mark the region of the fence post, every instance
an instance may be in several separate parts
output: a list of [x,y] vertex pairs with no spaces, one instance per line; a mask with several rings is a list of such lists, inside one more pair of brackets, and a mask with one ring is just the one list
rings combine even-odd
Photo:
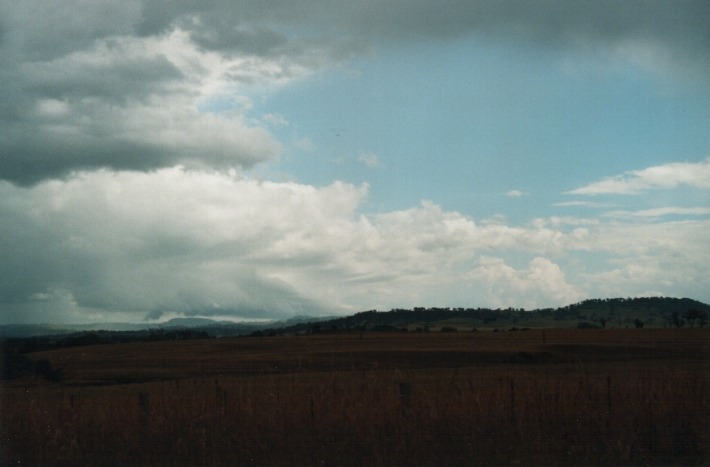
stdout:
[[511,379],[510,382],[510,417],[511,423],[515,423],[516,418],[515,411],[515,384],[513,379]]

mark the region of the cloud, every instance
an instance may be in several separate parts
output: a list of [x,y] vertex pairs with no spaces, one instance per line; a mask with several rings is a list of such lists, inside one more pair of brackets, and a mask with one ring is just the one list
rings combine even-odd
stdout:
[[647,218],[652,217],[654,218],[666,216],[703,216],[710,215],[710,208],[698,207],[679,207],[670,206],[666,207],[654,208],[635,211],[624,211],[622,210],[609,212],[604,215],[611,217],[640,217]]
[[706,190],[710,189],[710,158],[700,162],[681,162],[655,166],[640,170],[630,171],[618,176],[610,177],[570,191],[566,194],[585,195],[603,195],[608,194],[637,195],[651,190],[670,189],[682,186],[687,186],[692,188]]
[[368,168],[377,168],[382,166],[379,158],[376,153],[371,152],[365,152],[361,153],[358,159],[361,162]]
[[372,0],[354,3],[342,0],[298,2],[282,0],[265,5],[257,2],[214,2],[207,6],[177,6],[173,9],[154,6],[152,1],[143,7],[144,24],[161,25],[163,31],[176,18],[191,18],[181,22],[198,44],[211,50],[247,52],[261,56],[306,56],[302,50],[311,50],[310,54],[336,61],[357,54],[367,53],[377,47],[417,43],[433,40],[454,40],[474,34],[485,40],[515,42],[558,50],[568,55],[597,56],[613,65],[620,62],[673,79],[677,78],[702,85],[710,69],[710,49],[707,28],[710,17],[710,9],[704,0],[682,0],[669,4],[649,3],[642,0],[589,2],[577,0],[563,2],[543,0],[522,1],[448,0],[435,3],[421,0],[382,3]]
[[566,201],[562,202],[553,203],[552,206],[563,207],[575,207],[596,208],[608,208],[614,205],[607,203],[603,203],[588,201]]
[[174,168],[151,173],[97,171],[81,173],[67,180],[41,183],[32,188],[20,189],[8,184],[2,186],[3,199],[0,208],[3,220],[3,263],[0,267],[0,303],[24,302],[44,294],[70,296],[77,307],[157,316],[166,311],[207,314],[218,313],[249,317],[268,315],[273,317],[325,312],[324,303],[310,298],[307,290],[296,291],[292,285],[278,279],[263,263],[276,260],[286,268],[308,269],[312,247],[302,238],[326,229],[324,225],[350,213],[365,191],[338,183],[319,190],[308,186],[249,181],[215,173],[195,172]]
[[[605,290],[609,296],[648,296],[649,287],[653,291],[653,295],[688,297],[698,296],[696,292],[708,282],[705,275],[695,268],[698,261],[681,255],[651,255],[637,255],[633,259],[625,258],[617,260],[615,266],[610,269],[590,274],[586,278],[592,290]],[[666,292],[670,286],[674,289],[673,295]],[[707,255],[702,255],[703,260],[707,260]]]
[[[331,314],[405,306],[434,306],[456,304],[472,306],[557,306],[588,296],[608,296],[618,285],[615,278],[621,273],[629,290],[683,290],[703,300],[710,253],[707,237],[708,221],[643,222],[643,218],[630,224],[555,218],[537,220],[526,225],[479,224],[470,218],[427,201],[410,209],[367,215],[357,213],[367,194],[367,187],[336,182],[323,188],[289,182],[262,182],[226,173],[177,167],[148,172],[102,170],[79,172],[63,180],[50,180],[26,187],[0,182],[0,256],[0,320],[5,322],[138,320],[170,315],[231,316],[237,318],[282,318],[298,314]],[[636,263],[648,268],[646,275],[629,273]]]
[[[26,184],[84,169],[106,167],[118,169],[149,170],[179,164],[217,168],[248,168],[260,162],[276,158],[282,147],[265,125],[277,126],[286,122],[275,114],[267,115],[262,124],[250,114],[252,108],[240,104],[249,100],[247,94],[254,85],[275,87],[308,74],[322,64],[304,49],[308,57],[292,54],[260,55],[245,50],[235,54],[226,54],[201,46],[188,28],[190,17],[179,16],[171,19],[159,34],[136,35],[134,29],[141,16],[129,13],[141,5],[125,3],[127,11],[116,12],[114,7],[85,9],[66,1],[56,12],[58,18],[75,13],[88,24],[77,24],[78,34],[61,28],[36,29],[32,16],[23,6],[8,7],[8,18],[18,20],[4,25],[0,71],[4,85],[0,94],[0,178]],[[104,27],[103,13],[116,14],[117,25]],[[45,11],[38,4],[34,11]]]
[[514,189],[509,191],[505,194],[508,197],[520,197],[528,195],[528,193],[523,191]]
[[[0,307],[3,320],[55,321],[152,318],[177,315],[268,317],[345,312],[377,307],[460,304],[483,305],[481,297],[502,306],[552,306],[583,296],[606,296],[618,282],[636,290],[687,290],[691,296],[705,297],[708,258],[707,223],[696,209],[657,208],[602,220],[551,218],[513,226],[503,218],[486,224],[428,201],[407,209],[368,215],[360,212],[369,187],[337,182],[324,186],[256,181],[239,175],[240,171],[279,157],[283,144],[274,133],[290,124],[287,116],[258,108],[271,93],[323,70],[338,69],[354,57],[371,55],[380,48],[418,50],[421,43],[474,37],[483,44],[501,42],[554,50],[562,56],[600,57],[673,78],[692,76],[708,83],[708,7],[705,1],[680,1],[669,4],[634,1],[408,1],[383,2],[218,0],[210,2],[0,0],[0,257]],[[683,186],[708,189],[708,160],[700,163],[676,163],[626,173],[569,192],[580,195],[628,193]],[[318,148],[294,126],[288,144],[312,152]],[[369,167],[381,165],[378,154],[362,153],[359,160]]]
[[525,269],[517,270],[506,264],[501,258],[482,257],[471,272],[466,277],[473,282],[482,282],[485,292],[486,302],[496,307],[510,306],[510,300],[506,298],[512,295],[520,298],[517,306],[533,309],[546,302],[565,303],[574,303],[584,298],[583,292],[577,287],[568,283],[563,272],[559,266],[546,258],[538,257],[533,258]]
[[262,117],[265,122],[274,127],[285,127],[289,125],[287,118],[283,115],[278,113],[268,113]]
[[236,108],[232,112],[213,113],[199,111],[199,103],[230,86],[228,76],[236,66],[243,73],[268,73],[256,64],[240,65],[239,61],[226,61],[219,57],[201,53],[178,32],[159,38],[113,38],[97,42],[87,49],[42,62],[26,63],[17,68],[22,72],[23,86],[16,108],[5,111],[20,114],[19,118],[0,120],[0,150],[5,155],[0,160],[0,177],[22,183],[35,182],[45,177],[64,175],[72,170],[94,167],[106,167],[148,170],[177,163],[208,166],[218,168],[249,167],[261,161],[272,159],[280,152],[280,145],[265,128],[251,125],[246,117],[248,109]]
[[435,3],[422,0],[404,2],[286,1],[264,2],[222,0],[208,3],[143,1],[101,2],[30,0],[20,2],[1,0],[0,44],[0,179],[27,184],[85,169],[103,167],[144,171],[185,163],[220,168],[246,168],[278,156],[281,146],[263,124],[274,125],[274,120],[254,118],[249,109],[228,105],[234,98],[276,88],[319,71],[337,67],[354,56],[369,54],[379,47],[416,47],[421,41],[454,40],[474,34],[485,40],[515,42],[562,50],[567,54],[599,54],[617,57],[654,72],[687,75],[707,83],[710,55],[707,24],[710,9],[705,1],[678,1],[671,4],[636,1],[566,2],[504,0],[500,2],[449,0]]

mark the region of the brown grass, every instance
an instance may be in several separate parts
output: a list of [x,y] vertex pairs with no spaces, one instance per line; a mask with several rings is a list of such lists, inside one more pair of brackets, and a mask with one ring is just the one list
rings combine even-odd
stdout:
[[710,461],[708,330],[676,330],[547,331],[543,345],[541,331],[496,333],[343,335],[169,342],[76,348],[31,355],[36,359],[47,359],[64,370],[68,378],[58,385],[31,379],[1,386],[2,465],[31,465],[481,465],[502,464],[543,465],[704,465]]

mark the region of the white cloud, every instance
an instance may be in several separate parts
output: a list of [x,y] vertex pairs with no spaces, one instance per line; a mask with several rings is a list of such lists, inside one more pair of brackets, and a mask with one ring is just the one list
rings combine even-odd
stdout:
[[563,272],[559,266],[546,258],[538,257],[533,258],[525,269],[516,269],[506,264],[501,258],[482,257],[466,277],[474,284],[481,283],[485,292],[486,302],[495,307],[523,307],[529,309],[545,306],[545,303],[572,303],[584,298],[583,292],[577,287],[568,283]]
[[[413,47],[432,40],[451,40],[477,33],[487,47],[501,40],[563,50],[576,57],[602,56],[655,73],[708,75],[704,1],[639,9],[635,2],[585,3],[482,1],[436,3],[429,1],[356,3],[343,1],[205,2],[0,0],[0,179],[32,185],[21,187],[0,180],[0,320],[71,321],[204,314],[223,316],[268,317],[352,311],[374,307],[461,304],[473,305],[558,306],[583,296],[606,296],[629,290],[687,290],[692,297],[706,297],[709,254],[707,209],[670,207],[614,212],[602,220],[558,216],[513,226],[504,216],[480,222],[427,201],[408,209],[372,215],[359,214],[369,187],[336,182],[322,188],[298,183],[260,182],[238,176],[236,170],[276,158],[283,148],[270,130],[289,126],[287,116],[258,108],[273,91],[372,51],[374,47]],[[632,194],[677,187],[710,188],[710,159],[697,163],[675,163],[629,172],[573,190],[570,195]],[[317,151],[314,143],[294,132],[290,144],[305,151]],[[369,168],[383,166],[375,152],[363,152],[358,159]],[[599,203],[572,201],[558,206],[610,207]],[[677,222],[661,222],[669,215],[684,216]],[[506,196],[519,197],[528,193],[512,189]]]
[[368,188],[339,182],[323,187],[292,183],[261,182],[216,172],[188,170],[178,167],[148,173],[100,171],[78,173],[65,180],[46,181],[26,189],[0,182],[0,256],[0,301],[3,320],[66,321],[159,317],[162,313],[277,318],[300,314],[325,314],[405,306],[559,306],[586,296],[628,295],[624,290],[680,290],[700,299],[705,298],[710,250],[706,234],[709,221],[654,222],[609,223],[570,218],[539,219],[527,225],[478,224],[472,219],[429,202],[404,210],[371,215],[357,214]]
[[280,128],[281,127],[285,127],[289,125],[287,118],[283,115],[278,113],[269,113],[261,117],[264,121],[274,127]]
[[565,202],[560,202],[551,204],[554,206],[561,207],[575,207],[596,208],[608,208],[614,205],[607,203],[601,203],[589,201],[567,201]]
[[506,194],[507,197],[520,197],[528,195],[528,193],[520,190],[513,189],[513,190],[508,191]]
[[[673,254],[641,254],[609,261],[614,266],[609,269],[589,274],[586,278],[591,290],[605,290],[611,296],[642,296],[648,292],[649,287],[653,287],[654,295],[667,295],[683,297],[697,297],[698,292],[707,286],[707,273],[699,263],[708,259],[708,254],[702,255],[702,259],[696,259],[687,257],[685,252],[680,251]],[[667,291],[673,289],[673,294]]]
[[30,109],[2,107],[0,111],[10,111],[24,117],[5,119],[0,128],[0,150],[9,156],[0,159],[0,178],[23,182],[33,182],[48,177],[65,174],[76,168],[107,167],[148,170],[180,163],[220,168],[250,167],[260,162],[273,159],[281,152],[281,146],[266,128],[283,126],[288,123],[280,114],[266,114],[261,121],[251,115],[253,105],[248,94],[256,86],[275,88],[314,71],[298,58],[274,57],[242,54],[226,55],[200,48],[185,30],[175,26],[164,34],[143,36],[125,35],[109,35],[43,60],[18,62],[12,75],[22,77],[8,103]]
[[647,209],[635,211],[629,211],[621,210],[608,212],[605,215],[609,217],[633,217],[654,218],[668,216],[703,216],[710,215],[710,208],[700,207],[679,207],[669,206],[667,207],[663,207]]
[[[127,172],[116,173],[105,171],[80,174],[64,182],[46,182],[26,191],[4,185],[2,211],[4,219],[18,218],[22,221],[5,227],[4,262],[1,275],[7,287],[0,292],[3,301],[16,301],[55,289],[68,291],[80,307],[139,312],[143,314],[169,311],[210,313],[214,302],[237,315],[254,316],[264,313],[282,316],[297,313],[318,313],[324,310],[322,303],[309,299],[308,291],[295,291],[290,285],[271,277],[257,266],[259,257],[279,242],[293,237],[308,236],[308,230],[323,231],[324,225],[352,212],[365,190],[337,183],[322,189],[294,184],[259,183],[207,172],[190,172],[177,168],[146,174]],[[307,247],[296,242],[290,254],[296,257],[306,256]],[[36,248],[37,254],[31,254],[24,248],[16,248],[18,241]],[[289,260],[278,255],[274,258],[289,267]],[[34,231],[32,238],[22,239],[28,234],[26,229]]]
[[358,160],[362,163],[369,168],[374,168],[381,167],[382,165],[378,156],[374,152],[368,151],[369,152],[364,152],[359,155]]
[[703,161],[694,163],[688,162],[673,163],[650,167],[645,169],[626,172],[625,174],[607,178],[576,189],[568,192],[567,194],[585,195],[597,195],[610,194],[633,195],[656,189],[669,189],[681,186],[687,186],[698,189],[706,190],[710,189],[710,158]]

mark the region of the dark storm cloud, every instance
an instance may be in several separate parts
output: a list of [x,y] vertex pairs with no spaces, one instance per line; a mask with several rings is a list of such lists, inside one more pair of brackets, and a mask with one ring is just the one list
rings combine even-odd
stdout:
[[260,55],[268,55],[271,51],[284,46],[288,41],[288,37],[273,30],[263,29],[243,29],[230,27],[224,29],[224,33],[220,34],[216,34],[210,31],[200,31],[193,35],[193,38],[197,44],[206,48],[223,50],[228,49],[234,49],[239,53],[246,53]]
[[117,60],[106,60],[100,63],[91,63],[77,58],[22,64],[17,74],[23,78],[21,86],[15,86],[13,95],[2,109],[2,116],[7,121],[0,129],[3,141],[3,155],[0,159],[0,172],[11,180],[26,181],[77,168],[112,166],[116,168],[138,167],[141,160],[149,168],[150,164],[161,165],[169,158],[159,146],[120,137],[120,119],[111,123],[110,118],[117,115],[116,108],[127,107],[129,101],[140,101],[149,97],[168,93],[166,86],[179,82],[183,75],[165,56],[147,57],[127,57],[121,54]]
[[77,250],[68,236],[58,232],[56,222],[48,221],[47,216],[38,216],[36,209],[43,210],[45,208],[28,199],[19,200],[13,196],[8,196],[8,182],[0,182],[0,190],[4,195],[0,205],[0,255],[3,259],[0,263],[0,303],[6,304],[22,303],[38,293],[70,283],[86,283],[96,279],[98,271],[91,266],[91,255],[84,251]]
[[21,61],[39,61],[48,60],[90,47],[99,38],[128,34],[133,30],[134,24],[141,18],[141,7],[139,2],[128,0],[124,2],[100,1],[85,2],[74,0],[59,1],[43,0],[24,0],[20,2],[9,0],[1,0],[0,5],[0,28],[5,32],[2,43],[4,56],[17,58]]
[[46,98],[61,99],[72,101],[88,97],[93,97],[119,104],[128,99],[141,99],[151,95],[167,92],[165,87],[186,77],[181,71],[164,56],[131,57],[98,63],[83,63],[75,61],[31,63],[23,67],[23,74],[26,78],[25,88],[31,95],[41,95]]
[[[259,29],[284,25],[295,34],[350,35],[354,38],[376,42],[385,38],[408,37],[450,37],[478,31],[501,36],[526,37],[548,42],[564,44],[579,37],[589,40],[611,43],[627,38],[643,38],[681,48],[696,56],[710,48],[710,6],[704,0],[667,1],[629,0],[625,1],[603,0],[592,2],[581,0],[525,0],[473,1],[469,0],[415,1],[399,0],[384,2],[367,0],[358,2],[336,1],[313,1],[305,2],[277,1],[266,4],[256,1],[224,2],[213,8],[188,11],[202,20],[201,26],[225,34],[239,25],[256,25]],[[219,41],[214,44],[231,47],[244,37],[235,36],[236,43]],[[172,14],[179,16],[179,11],[175,9]],[[156,9],[153,14],[160,15],[160,11]],[[274,38],[265,36],[267,42]]]
[[139,0],[93,2],[34,0],[0,2],[0,178],[24,184],[81,169],[101,166],[147,170],[186,162],[217,167],[249,167],[278,154],[278,144],[266,129],[257,127],[245,112],[216,119],[196,110],[207,93],[238,86],[279,84],[383,46],[416,46],[417,41],[448,40],[471,34],[486,40],[555,48],[565,52],[617,55],[653,72],[702,84],[710,78],[710,4],[706,1],[511,1],[430,0],[398,1],[219,1],[211,2]]

